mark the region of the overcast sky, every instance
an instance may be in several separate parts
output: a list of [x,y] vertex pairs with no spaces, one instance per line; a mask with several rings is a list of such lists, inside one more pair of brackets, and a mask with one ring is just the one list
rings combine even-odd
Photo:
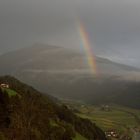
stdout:
[[70,47],[80,49],[80,40],[78,30],[77,20],[80,19],[84,24],[86,29],[89,34],[91,43],[95,54],[112,59],[112,60],[140,67],[140,0],[0,0],[0,53],[4,53],[8,51],[22,47],[32,46],[31,45],[37,42],[56,45],[61,46]]

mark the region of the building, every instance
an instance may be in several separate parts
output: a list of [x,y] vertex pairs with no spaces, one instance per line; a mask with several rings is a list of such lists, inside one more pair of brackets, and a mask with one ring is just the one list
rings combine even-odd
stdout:
[[111,130],[106,132],[105,133],[107,137],[118,138],[119,136],[119,135],[115,130]]
[[0,83],[0,87],[3,88],[9,88],[9,84],[6,84],[2,83],[1,85]]

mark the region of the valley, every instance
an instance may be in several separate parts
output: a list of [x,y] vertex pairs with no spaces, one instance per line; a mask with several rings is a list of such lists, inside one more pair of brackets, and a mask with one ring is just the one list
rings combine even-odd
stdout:
[[0,140],[140,140],[140,0],[0,0]]
[[[48,98],[48,97],[59,103],[59,98],[64,104],[63,108],[59,109],[64,120],[63,121],[74,123],[77,130],[74,133],[75,137],[70,134],[74,140],[85,140],[95,136],[91,132],[96,125],[103,130],[106,135],[110,138],[119,138],[119,140],[127,140],[134,136],[134,138],[138,137],[139,133],[140,103],[140,76],[139,78],[140,69],[122,64],[117,63],[105,58],[100,57],[96,56],[97,65],[100,70],[100,75],[97,76],[92,73],[89,68],[85,62],[85,57],[83,53],[75,51],[66,48],[47,45],[40,44],[36,44],[31,47],[21,49],[1,55],[0,58],[0,75],[11,75],[28,84],[36,88],[38,91],[31,90],[30,92],[27,90],[27,86],[23,84],[22,85],[10,76],[5,76],[0,78],[0,84],[9,84],[9,85],[3,85],[11,88],[5,88],[1,87],[2,92],[7,92],[9,97],[12,99],[18,96],[19,100],[24,92],[27,97],[25,98],[28,102],[28,93],[33,92],[36,97],[36,92],[43,93],[43,97]],[[58,123],[54,121],[50,121],[50,125],[54,126],[58,126]],[[84,129],[90,129],[90,132],[85,134],[85,133]],[[60,127],[65,124],[59,122]],[[82,129],[79,128],[78,125],[82,125]],[[90,120],[95,126],[94,126],[88,121]],[[54,108],[53,112],[58,115],[55,111]],[[81,119],[85,119],[83,123]],[[85,122],[87,126],[83,126]],[[77,120],[77,117],[82,118]],[[32,93],[30,97],[34,96]],[[74,116],[71,114],[75,112]],[[20,92],[22,94],[16,94]],[[68,117],[69,113],[71,117]],[[65,117],[63,116],[65,113]],[[70,110],[71,112],[67,111]]]
[[[68,100],[64,100],[61,102],[64,102],[70,108],[79,116],[83,118],[87,118],[91,120],[92,122],[98,124],[96,125],[103,129],[107,136],[113,140],[117,139],[118,140],[123,140],[124,137],[128,137],[128,139],[132,137],[135,137],[136,133],[138,136],[138,132],[140,132],[140,110],[138,109],[134,109],[122,106],[114,105],[115,104],[107,105],[102,105],[98,106],[87,104],[85,104],[81,102],[76,102]],[[112,132],[112,136],[111,134]],[[114,133],[114,137],[113,135]]]
[[53,96],[59,98],[69,99],[76,100],[81,100],[87,103],[94,104],[108,103],[113,103],[127,106],[135,108],[140,108],[140,93],[139,95],[140,89],[140,75],[139,77],[140,70],[139,68],[117,63],[110,60],[102,57],[96,56],[96,60],[97,66],[99,70],[98,77],[92,73],[86,61],[86,57],[84,53],[68,48],[61,47],[42,44],[35,44],[31,47],[20,49],[0,55],[0,75],[11,75],[28,84],[34,87],[38,90],[44,93],[48,93]]

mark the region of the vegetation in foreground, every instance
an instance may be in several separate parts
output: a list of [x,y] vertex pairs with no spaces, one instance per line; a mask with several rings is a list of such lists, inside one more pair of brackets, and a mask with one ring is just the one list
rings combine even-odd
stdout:
[[31,87],[24,84],[13,78],[9,76],[0,77],[0,83],[4,83],[9,85],[9,88],[5,88],[1,87],[0,90],[0,139],[3,140],[106,140],[104,132],[88,119],[81,118],[76,115],[70,110],[66,106],[59,103],[54,103],[53,99],[40,93]]

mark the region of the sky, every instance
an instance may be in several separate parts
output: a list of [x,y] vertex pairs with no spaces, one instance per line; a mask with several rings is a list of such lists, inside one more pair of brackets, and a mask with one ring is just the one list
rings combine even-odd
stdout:
[[94,54],[100,56],[108,58],[114,61],[134,66],[140,67],[140,13],[140,0],[1,0],[0,3],[0,54],[5,53],[12,50],[30,46],[35,43],[42,43],[71,48],[81,49],[80,46],[81,41],[80,40],[78,28],[78,23],[79,21],[83,23],[89,35],[91,47],[93,48]]

